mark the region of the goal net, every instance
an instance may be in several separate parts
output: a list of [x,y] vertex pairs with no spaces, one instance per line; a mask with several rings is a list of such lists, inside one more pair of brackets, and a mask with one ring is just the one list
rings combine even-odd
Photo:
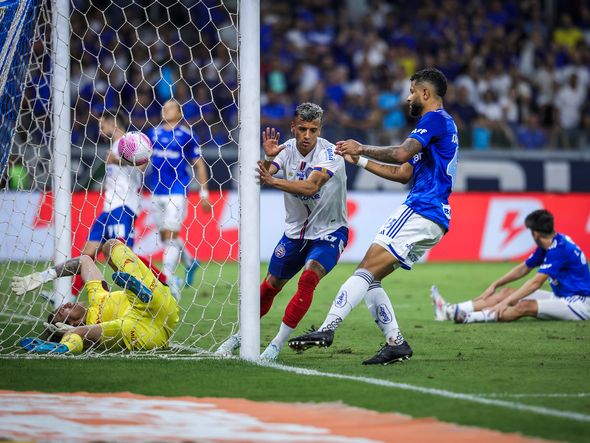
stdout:
[[[56,261],[56,239],[71,238],[70,258],[80,255],[92,226],[104,209],[106,159],[112,145],[100,134],[99,117],[104,112],[121,115],[129,122],[126,130],[148,131],[162,125],[162,105],[172,98],[182,106],[183,122],[199,145],[206,167],[211,211],[205,207],[196,174],[189,187],[187,212],[179,232],[185,255],[199,260],[200,266],[191,282],[186,279],[185,261],[179,259],[175,274],[180,285],[179,321],[170,341],[170,348],[156,354],[175,357],[211,351],[238,329],[238,229],[239,225],[238,170],[238,7],[237,0],[138,0],[128,1],[72,0],[65,13],[55,0],[0,1],[2,28],[2,96],[0,220],[0,357],[27,356],[17,343],[21,337],[42,337],[45,331],[44,322],[60,300],[51,282],[20,297],[11,292],[11,278],[46,269]],[[149,189],[144,186],[135,220],[134,252],[146,256],[161,269],[164,243],[159,235]],[[57,187],[67,175],[71,180],[69,215],[72,225],[56,231],[56,221],[61,215]],[[63,168],[57,152],[65,152],[55,133],[68,121],[70,171]],[[100,254],[96,262],[112,290],[111,271]],[[55,55],[63,39],[69,45],[67,63]],[[114,350],[95,349],[87,355],[113,355]],[[65,107],[55,104],[55,94],[64,94]],[[70,29],[56,29],[57,14]],[[75,300],[89,304],[84,288]],[[148,184],[153,167],[141,173]],[[69,81],[58,78],[65,73],[69,74]]]

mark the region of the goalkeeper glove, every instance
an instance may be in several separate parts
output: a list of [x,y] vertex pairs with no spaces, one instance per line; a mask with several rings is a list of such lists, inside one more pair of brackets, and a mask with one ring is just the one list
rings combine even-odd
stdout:
[[57,333],[63,335],[64,335],[75,327],[61,322],[57,322],[54,324],[45,322],[43,323],[47,331],[51,334]]
[[25,293],[36,289],[45,283],[52,280],[56,279],[56,274],[55,270],[51,269],[46,271],[33,273],[22,277],[18,276],[13,277],[11,284],[11,288],[13,292],[17,295],[24,295]]

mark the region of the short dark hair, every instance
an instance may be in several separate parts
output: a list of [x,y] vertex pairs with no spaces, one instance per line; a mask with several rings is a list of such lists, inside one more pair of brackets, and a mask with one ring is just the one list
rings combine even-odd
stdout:
[[548,211],[544,209],[540,209],[534,211],[528,215],[525,220],[525,226],[530,230],[539,232],[546,235],[554,234],[554,218],[552,214]]
[[323,114],[323,109],[319,105],[309,102],[305,102],[298,105],[293,116],[298,117],[302,120],[307,122],[311,122],[322,118]]
[[435,68],[427,68],[419,71],[414,74],[410,79],[410,81],[416,81],[416,83],[428,82],[435,88],[435,92],[438,96],[442,98],[445,96],[447,89],[447,80],[444,74],[439,70]]
[[101,119],[106,118],[104,119],[114,120],[118,128],[125,131],[128,125],[128,121],[124,114],[120,111],[104,109],[99,117]]

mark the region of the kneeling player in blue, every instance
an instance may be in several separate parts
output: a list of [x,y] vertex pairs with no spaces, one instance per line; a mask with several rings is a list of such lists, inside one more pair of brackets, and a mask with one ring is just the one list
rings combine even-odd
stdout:
[[[309,309],[315,289],[321,279],[334,268],[348,240],[346,193],[346,172],[343,158],[334,154],[334,145],[320,137],[322,108],[312,103],[302,103],[297,108],[290,128],[295,137],[278,146],[280,134],[269,128],[262,134],[263,146],[266,156],[264,162],[259,162],[259,171],[260,182],[284,191],[286,215],[286,228],[283,236],[275,248],[266,277],[260,287],[261,318],[269,311],[275,297],[289,280],[303,268],[296,291],[287,307],[278,333],[261,355],[261,359],[275,360],[291,334]],[[229,354],[240,345],[239,335],[233,335],[217,349],[217,354]],[[280,170],[284,171],[284,180],[273,176]]]
[[[435,320],[453,320],[458,323],[495,322],[513,321],[526,316],[549,320],[590,320],[590,272],[584,252],[566,235],[554,231],[554,216],[546,210],[537,210],[526,216],[525,223],[538,247],[523,263],[516,266],[503,276],[494,282],[477,298],[456,304],[447,304],[434,285],[431,293],[435,311]],[[499,288],[528,274],[535,267],[539,267],[538,273],[519,288]],[[548,279],[553,292],[540,289]]]
[[[313,346],[331,346],[336,330],[357,304],[364,299],[373,317],[386,339],[386,343],[372,358],[365,360],[362,364],[386,364],[411,358],[413,352],[399,328],[391,301],[381,285],[381,280],[399,267],[408,270],[431,248],[438,243],[448,229],[451,213],[448,199],[451,192],[456,170],[459,146],[456,126],[452,118],[441,106],[447,87],[446,77],[437,69],[424,69],[411,76],[410,94],[407,99],[411,115],[421,117],[416,127],[400,146],[380,147],[365,145],[353,140],[341,141],[336,144],[336,153],[354,159],[357,165],[389,180],[406,182],[413,178],[412,187],[405,202],[382,226],[353,275],[342,285],[324,322],[319,329],[290,340],[288,345],[298,352]],[[390,166],[381,163],[398,164],[402,166]],[[380,162],[369,161],[368,157]]]

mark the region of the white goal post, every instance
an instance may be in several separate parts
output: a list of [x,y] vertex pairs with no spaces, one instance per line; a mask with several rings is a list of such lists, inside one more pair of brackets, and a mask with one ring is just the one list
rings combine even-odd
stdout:
[[240,328],[242,339],[240,354],[243,359],[253,360],[258,358],[260,351],[260,303],[259,290],[260,256],[260,189],[256,182],[254,172],[257,162],[260,158],[260,28],[260,7],[259,0],[241,0],[239,20],[239,55],[240,83],[248,86],[240,88],[240,125],[239,159],[240,241],[239,245],[240,255]]

